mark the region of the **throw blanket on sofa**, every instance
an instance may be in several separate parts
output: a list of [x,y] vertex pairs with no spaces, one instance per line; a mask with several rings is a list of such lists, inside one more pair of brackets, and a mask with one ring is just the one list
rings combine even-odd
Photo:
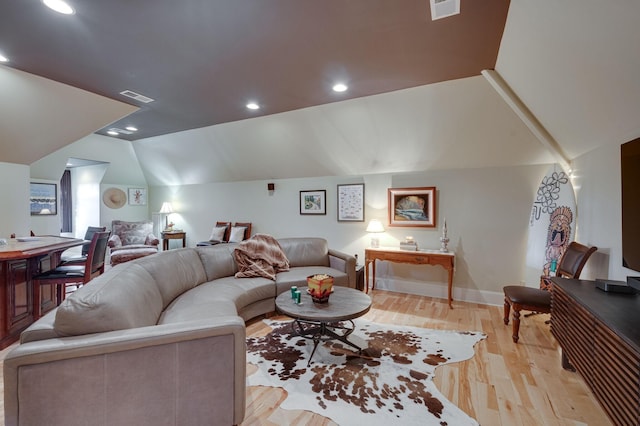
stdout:
[[236,278],[258,277],[264,277],[275,281],[275,277],[276,273],[289,270],[289,262],[277,240],[272,236],[264,234],[256,234],[252,238],[242,241],[234,251],[234,258],[238,266],[239,271],[235,275]]

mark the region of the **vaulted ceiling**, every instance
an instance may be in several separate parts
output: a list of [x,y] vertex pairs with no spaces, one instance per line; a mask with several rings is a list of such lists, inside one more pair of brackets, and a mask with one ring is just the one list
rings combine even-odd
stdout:
[[[28,164],[91,133],[105,134],[108,128],[138,127],[137,132],[117,136],[132,142],[150,185],[425,170],[436,168],[480,167],[551,162],[560,155],[570,160],[605,143],[618,144],[640,135],[639,33],[633,19],[640,15],[638,2],[581,0],[553,1],[511,0],[461,1],[460,14],[432,21],[428,0],[358,0],[319,2],[292,0],[186,0],[181,2],[135,1],[69,1],[77,9],[74,16],[58,15],[32,0],[4,3],[0,7],[0,52],[11,60],[0,68],[0,161]],[[481,70],[494,68],[531,114],[560,146],[550,152],[481,74]],[[146,105],[119,94],[128,89],[156,100]],[[338,81],[348,84],[348,92],[334,93],[330,87]],[[248,100],[261,104],[257,112],[244,108]]]

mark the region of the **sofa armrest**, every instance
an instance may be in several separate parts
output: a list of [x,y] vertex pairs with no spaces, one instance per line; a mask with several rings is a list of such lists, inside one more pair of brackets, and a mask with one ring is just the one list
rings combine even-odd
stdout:
[[122,245],[122,243],[120,237],[117,235],[114,234],[110,236],[108,241],[108,245],[110,248],[114,248],[121,247]]
[[145,245],[157,246],[159,244],[160,240],[153,234],[148,234],[145,240]]
[[[80,336],[63,337],[30,342],[18,346],[8,353],[4,362],[5,421],[7,426],[17,424],[18,418],[47,419],[47,413],[36,413],[41,395],[36,392],[20,392],[26,389],[38,389],[43,377],[56,377],[67,374],[75,379],[68,386],[52,383],[55,388],[55,395],[47,395],[58,400],[78,400],[78,389],[88,389],[81,399],[94,407],[104,406],[105,395],[100,391],[107,383],[116,384],[127,378],[136,377],[131,390],[122,385],[113,392],[127,391],[134,397],[145,395],[145,403],[152,407],[140,407],[154,413],[154,396],[165,391],[164,397],[186,398],[181,392],[194,393],[192,387],[211,390],[212,394],[204,396],[214,402],[219,395],[214,395],[217,387],[196,382],[210,380],[233,387],[232,394],[226,389],[233,412],[229,424],[240,424],[244,417],[245,410],[246,364],[246,334],[244,321],[237,316],[224,316],[208,320],[166,324]],[[188,382],[176,383],[177,388],[160,386],[156,378],[166,373],[169,378],[178,374]],[[140,376],[136,370],[141,365],[147,365],[152,377]],[[226,360],[221,356],[213,360],[212,349],[229,355]],[[95,367],[105,365],[104,369]],[[131,368],[130,372],[122,371]]]
[[349,288],[356,288],[356,260],[355,256],[344,253],[333,249],[328,250],[330,265],[331,267],[346,273],[348,278]]

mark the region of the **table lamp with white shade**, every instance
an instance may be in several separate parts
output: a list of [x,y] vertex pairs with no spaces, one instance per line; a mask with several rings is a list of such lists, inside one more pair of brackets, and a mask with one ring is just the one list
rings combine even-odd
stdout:
[[385,231],[383,226],[381,222],[376,219],[372,219],[369,223],[366,229],[366,232],[371,233],[371,248],[379,248],[379,237],[375,234],[381,233]]
[[160,214],[164,214],[165,216],[165,229],[166,231],[170,231],[168,218],[169,214],[173,213],[173,209],[171,203],[169,202],[163,202],[163,203],[159,212]]

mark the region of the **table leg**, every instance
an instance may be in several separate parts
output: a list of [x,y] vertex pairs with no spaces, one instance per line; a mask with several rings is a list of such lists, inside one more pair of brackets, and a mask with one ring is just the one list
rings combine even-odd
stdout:
[[[333,323],[319,322],[299,320],[292,321],[292,334],[298,336],[314,341],[314,346],[311,354],[309,358],[307,366],[309,366],[318,346],[321,341],[336,340],[340,341],[356,349],[360,355],[362,348],[346,339],[355,329],[355,325],[352,320],[347,321],[351,324],[351,328],[341,325],[341,322]],[[344,330],[343,334],[336,333],[333,329]],[[305,325],[311,326],[305,329]]]
[[376,267],[376,259],[373,259],[372,262],[372,278],[371,289],[374,290],[375,286]]
[[448,300],[449,308],[451,309],[453,308],[452,303],[453,298],[452,297],[453,276],[453,268],[449,268],[451,269],[448,269]]
[[368,294],[369,290],[369,264],[372,262],[366,259],[365,260],[365,266],[364,264],[365,270],[365,293]]

